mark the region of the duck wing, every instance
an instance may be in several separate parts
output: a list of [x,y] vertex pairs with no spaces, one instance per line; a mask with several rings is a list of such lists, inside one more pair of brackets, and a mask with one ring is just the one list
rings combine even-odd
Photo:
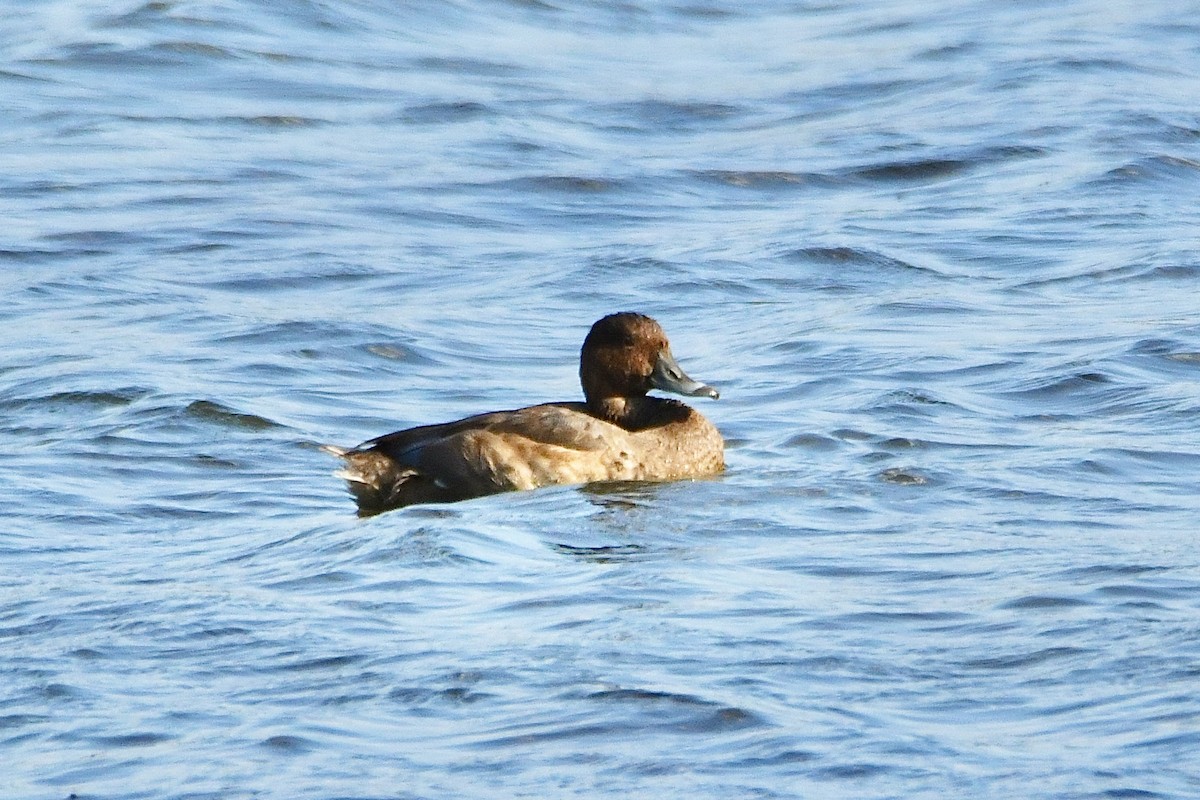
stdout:
[[613,478],[613,463],[626,455],[628,433],[615,425],[590,415],[583,403],[556,403],[478,415],[454,422],[410,428],[378,437],[347,451],[328,449],[345,460],[349,467],[339,475],[347,480],[363,511],[374,512],[419,502],[452,501],[510,490],[529,489],[551,484],[588,482]]

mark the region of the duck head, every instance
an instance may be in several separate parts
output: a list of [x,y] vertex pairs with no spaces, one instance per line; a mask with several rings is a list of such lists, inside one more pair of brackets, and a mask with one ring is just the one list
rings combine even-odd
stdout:
[[637,401],[652,389],[688,396],[719,397],[717,390],[690,378],[682,369],[671,352],[667,337],[660,325],[650,317],[635,312],[621,312],[604,317],[593,325],[583,344],[580,362],[580,378],[589,409],[600,416],[619,423],[630,414]]

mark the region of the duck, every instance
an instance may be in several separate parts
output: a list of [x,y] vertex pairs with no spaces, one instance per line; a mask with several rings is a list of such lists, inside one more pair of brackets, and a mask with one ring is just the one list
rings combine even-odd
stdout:
[[698,411],[678,400],[647,395],[653,389],[688,397],[720,398],[718,390],[690,378],[676,361],[662,326],[649,316],[634,311],[606,315],[591,326],[580,350],[579,374],[585,401],[552,402],[511,410],[489,412],[450,422],[409,428],[371,439],[350,449],[325,444],[322,449],[345,462],[336,476],[344,479],[363,517],[415,504],[455,502],[503,492],[532,490],[544,486],[614,481],[670,481],[706,477],[724,471],[724,440],[716,427]]

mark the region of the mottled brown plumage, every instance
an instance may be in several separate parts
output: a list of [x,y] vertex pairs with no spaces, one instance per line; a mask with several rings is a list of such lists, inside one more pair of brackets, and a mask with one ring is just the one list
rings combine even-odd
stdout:
[[344,459],[347,466],[338,474],[346,480],[364,515],[418,503],[455,501],[505,491],[531,489],[548,485],[624,480],[660,481],[712,475],[724,469],[722,436],[705,417],[679,401],[646,396],[654,388],[686,395],[718,397],[716,390],[692,380],[676,364],[661,326],[648,316],[627,312],[605,317],[594,324],[582,347],[579,373],[587,402],[562,402],[483,414],[449,423],[411,428],[373,439],[349,451],[328,445],[326,450]]

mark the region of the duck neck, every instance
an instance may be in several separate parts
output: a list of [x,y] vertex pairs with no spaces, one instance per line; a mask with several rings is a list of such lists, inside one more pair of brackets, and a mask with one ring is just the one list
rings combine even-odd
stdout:
[[646,396],[624,397],[619,396],[594,399],[589,398],[587,402],[588,409],[593,415],[610,422],[630,431],[636,431],[681,420],[691,413],[687,406],[677,401]]
[[589,398],[587,404],[590,411],[596,416],[628,430],[632,430],[637,428],[643,414],[646,398],[642,397],[617,397]]

